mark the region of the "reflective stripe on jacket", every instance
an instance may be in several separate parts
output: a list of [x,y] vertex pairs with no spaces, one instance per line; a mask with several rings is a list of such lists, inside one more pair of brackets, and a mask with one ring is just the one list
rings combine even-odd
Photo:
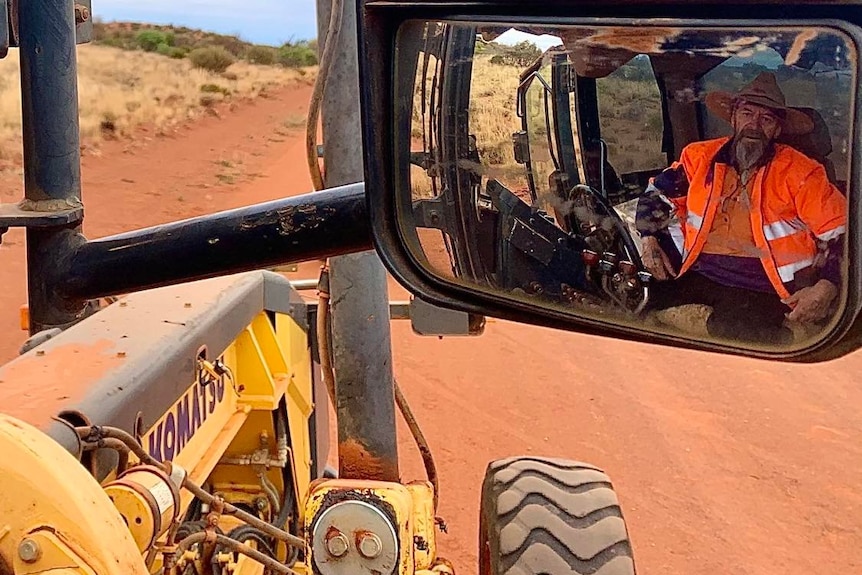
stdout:
[[[796,273],[812,265],[818,253],[815,238],[825,242],[834,240],[846,231],[846,199],[829,180],[823,166],[789,146],[777,143],[770,161],[755,174],[751,194],[751,223],[756,246],[766,273],[776,291],[783,299],[790,296],[786,284],[793,280]],[[730,138],[726,137],[691,144],[683,150],[680,159],[655,178],[649,188],[659,193],[663,201],[674,206],[677,219],[668,229],[683,256],[683,263],[678,275],[685,273],[699,256],[715,217],[725,178],[725,170],[729,169]],[[652,211],[652,218],[656,217],[655,205],[647,203]]]

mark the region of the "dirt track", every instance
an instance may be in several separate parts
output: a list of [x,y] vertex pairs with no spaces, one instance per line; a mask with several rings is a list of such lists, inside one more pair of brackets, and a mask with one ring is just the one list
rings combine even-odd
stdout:
[[[442,478],[441,513],[449,524],[449,534],[441,536],[441,554],[455,562],[459,573],[475,573],[478,491],[487,460],[515,454],[543,454],[590,461],[603,467],[615,481],[630,528],[640,573],[648,575],[795,574],[800,575],[858,573],[862,567],[862,389],[853,376],[862,362],[860,354],[821,367],[769,364],[585,337],[491,320],[484,336],[473,339],[426,339],[415,336],[404,322],[393,324],[394,368],[437,458]],[[311,190],[304,159],[301,128],[286,133],[282,121],[303,112],[310,88],[290,89],[179,131],[174,137],[153,139],[134,146],[109,142],[99,156],[84,159],[85,233],[93,237]],[[13,357],[25,334],[18,329],[18,308],[25,300],[23,233],[8,232],[0,248],[4,289],[0,295],[0,352],[4,361]],[[422,478],[420,459],[400,426],[404,478]],[[20,195],[15,178],[8,178],[2,186],[4,202]],[[314,274],[315,266],[306,265],[299,276]],[[403,298],[403,291],[392,285],[391,297]]]

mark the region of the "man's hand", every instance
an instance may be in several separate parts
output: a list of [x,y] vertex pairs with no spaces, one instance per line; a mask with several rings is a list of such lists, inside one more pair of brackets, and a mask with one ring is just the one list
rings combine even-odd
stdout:
[[838,288],[832,283],[827,280],[821,280],[815,285],[801,289],[782,302],[794,308],[786,317],[791,320],[806,323],[816,322],[824,318],[828,314],[830,305],[838,294]]
[[671,262],[666,254],[661,248],[656,238],[652,236],[643,237],[642,243],[643,251],[641,258],[644,265],[651,274],[658,280],[666,280],[674,278],[676,273]]

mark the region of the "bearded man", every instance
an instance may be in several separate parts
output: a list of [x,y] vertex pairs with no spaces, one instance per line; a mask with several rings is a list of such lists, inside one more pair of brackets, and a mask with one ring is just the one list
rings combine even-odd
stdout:
[[735,95],[719,92],[705,97],[706,105],[733,126],[733,136],[692,143],[683,149],[680,159],[654,178],[638,202],[637,228],[643,240],[642,261],[654,278],[649,309],[658,310],[685,304],[702,304],[713,308],[706,325],[711,336],[772,344],[792,341],[785,319],[811,325],[826,319],[841,285],[841,261],[846,220],[846,199],[828,179],[824,166],[793,148],[777,141],[781,134],[804,135],[815,128],[810,116],[788,107],[774,75],[765,71]]

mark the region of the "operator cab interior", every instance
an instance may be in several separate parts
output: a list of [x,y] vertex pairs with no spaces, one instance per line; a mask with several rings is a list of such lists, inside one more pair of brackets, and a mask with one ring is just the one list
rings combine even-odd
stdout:
[[732,127],[705,106],[705,95],[716,90],[735,92],[766,70],[775,75],[789,106],[808,115],[815,129],[802,136],[782,134],[779,140],[822,164],[831,182],[846,196],[850,172],[855,70],[855,43],[837,29],[768,26],[737,29],[710,27],[639,28],[587,26],[494,26],[429,23],[416,65],[410,133],[412,166],[408,178],[419,245],[417,253],[438,275],[516,298],[618,323],[703,334],[699,322],[709,310],[689,309],[700,320],[677,322],[675,314],[644,314],[654,281],[641,262],[641,239],[635,226],[637,204],[651,180],[678,159],[687,144],[732,135]]

